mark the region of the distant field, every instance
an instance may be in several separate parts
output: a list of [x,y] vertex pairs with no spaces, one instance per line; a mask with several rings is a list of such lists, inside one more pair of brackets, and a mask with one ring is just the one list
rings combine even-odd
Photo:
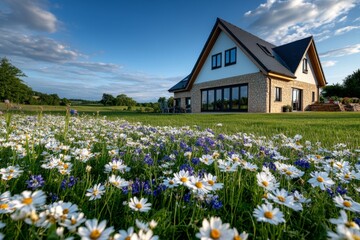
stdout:
[[[360,148],[360,113],[354,112],[310,112],[270,114],[255,114],[249,113],[229,114],[225,113],[213,114],[173,114],[139,113],[126,111],[127,107],[117,106],[106,107],[102,106],[77,106],[73,108],[81,114],[96,115],[98,110],[101,117],[105,115],[109,118],[122,118],[131,122],[142,122],[140,123],[156,126],[198,126],[201,128],[211,128],[217,133],[223,133],[230,134],[240,132],[253,133],[257,135],[270,136],[281,133],[291,137],[298,134],[302,135],[305,139],[313,142],[320,141],[326,146],[331,146],[338,143],[345,143],[354,148]],[[59,114],[65,114],[66,107],[62,106],[42,106],[44,114],[48,113]],[[40,113],[40,106],[36,106],[22,105],[22,111],[15,110],[16,113],[22,112],[32,114]],[[4,111],[4,105],[0,103],[0,109]],[[216,126],[220,123],[223,126]]]

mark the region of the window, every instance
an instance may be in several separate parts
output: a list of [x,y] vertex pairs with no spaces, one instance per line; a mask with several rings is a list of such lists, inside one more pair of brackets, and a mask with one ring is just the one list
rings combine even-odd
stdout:
[[179,108],[180,108],[181,104],[181,98],[175,98],[174,101],[175,102],[174,107]]
[[212,56],[212,69],[216,69],[221,67],[221,63],[222,53],[219,53]]
[[269,51],[267,47],[262,45],[258,43],[257,44],[263,52],[267,55],[271,57],[273,57],[272,53]]
[[308,73],[308,62],[306,58],[304,58],[303,61],[303,73]]
[[275,87],[275,101],[281,101],[281,96],[282,98],[281,93],[282,95],[282,89],[278,87]]
[[185,99],[185,103],[186,109],[190,109],[191,107],[191,99],[192,98],[188,97]]
[[312,92],[312,102],[315,102],[315,92]]
[[236,47],[225,51],[225,66],[227,66],[231,65],[236,64]]
[[201,111],[247,111],[248,107],[248,84],[242,84],[240,85],[236,85],[202,90],[202,97],[201,101],[202,103],[201,107]]

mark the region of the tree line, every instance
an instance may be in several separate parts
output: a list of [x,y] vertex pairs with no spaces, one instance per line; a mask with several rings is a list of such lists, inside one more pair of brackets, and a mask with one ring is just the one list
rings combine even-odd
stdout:
[[115,97],[112,95],[104,92],[101,101],[94,101],[78,99],[73,99],[61,98],[56,94],[48,94],[34,91],[20,79],[27,76],[18,68],[11,64],[7,58],[2,58],[0,61],[0,101],[3,102],[7,100],[13,103],[21,104],[42,105],[66,105],[73,103],[76,105],[97,104],[101,104],[105,106],[126,106],[130,109],[133,107],[140,107],[151,108],[155,111],[160,111],[159,103],[165,100],[171,106],[173,102],[173,97],[167,99],[163,97],[159,98],[158,102],[152,103],[139,103],[125,94],[120,94]]
[[349,75],[344,79],[342,84],[337,83],[337,84],[325,86],[322,91],[322,95],[325,97],[332,97],[334,96],[343,98],[346,97],[353,97],[360,98],[360,69],[358,69],[358,70]]

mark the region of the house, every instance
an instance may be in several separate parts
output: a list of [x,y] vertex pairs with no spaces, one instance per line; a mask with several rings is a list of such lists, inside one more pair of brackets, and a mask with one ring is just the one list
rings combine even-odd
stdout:
[[304,111],[307,106],[319,100],[319,89],[325,86],[326,82],[313,37],[309,37],[280,46],[276,46],[223,20],[218,18],[193,69],[189,75],[168,90],[174,94],[175,107],[183,109],[191,109],[191,112],[253,112],[272,113],[281,112],[284,105],[291,105],[294,111]]

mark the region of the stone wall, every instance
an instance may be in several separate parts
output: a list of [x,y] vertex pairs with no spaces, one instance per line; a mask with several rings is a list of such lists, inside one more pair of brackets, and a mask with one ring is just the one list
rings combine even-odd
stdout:
[[[319,100],[319,95],[318,90],[315,84],[311,84],[294,80],[288,81],[274,79],[270,79],[271,83],[271,113],[275,113],[282,112],[282,107],[285,105],[292,105],[292,92],[293,88],[301,89],[302,91],[301,111],[304,111],[309,105]],[[275,87],[280,87],[282,91],[281,97],[281,101],[275,101]],[[315,101],[312,101],[312,92],[315,92]]]
[[[191,96],[190,92],[177,92],[175,93],[174,94],[174,99],[179,98],[181,99],[180,106],[181,108],[186,109],[186,99],[187,97],[191,97]],[[191,100],[192,102],[192,99]]]
[[228,86],[238,84],[248,84],[248,112],[267,112],[268,107],[267,102],[267,92],[268,90],[266,78],[262,73],[254,73],[250,74],[211,81],[198,84],[194,84],[191,90],[192,112],[198,113],[201,112],[201,90],[211,88],[223,86]]

